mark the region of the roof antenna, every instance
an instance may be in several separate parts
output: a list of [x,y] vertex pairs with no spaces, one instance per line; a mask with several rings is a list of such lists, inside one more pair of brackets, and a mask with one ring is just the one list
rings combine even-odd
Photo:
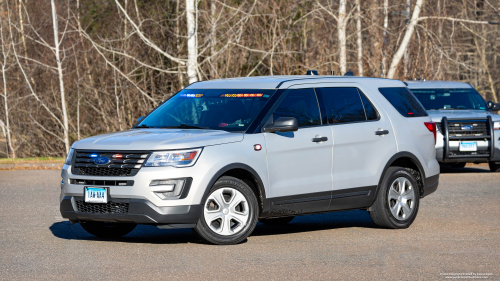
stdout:
[[318,75],[318,74],[317,70],[307,70],[306,76],[307,75]]
[[331,75],[334,76],[335,71],[331,70]]
[[353,73],[353,71],[349,71],[345,73],[344,76],[354,76]]

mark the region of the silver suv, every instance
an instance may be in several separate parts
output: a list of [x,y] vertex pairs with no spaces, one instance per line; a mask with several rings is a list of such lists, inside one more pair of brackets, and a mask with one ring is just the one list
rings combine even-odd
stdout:
[[437,159],[440,163],[462,168],[468,163],[489,163],[491,172],[500,172],[500,116],[492,112],[500,109],[500,104],[496,104],[490,101],[486,102],[481,96],[470,84],[458,82],[444,81],[407,81],[408,86],[423,105],[432,119],[437,125],[437,135],[436,152]]
[[192,228],[204,239],[215,244],[232,244],[241,242],[252,233],[258,222],[274,225],[285,224],[298,215],[354,209],[367,209],[376,225],[386,228],[408,228],[417,216],[419,200],[438,189],[439,166],[435,156],[435,126],[421,105],[401,81],[375,78],[302,75],[224,79],[194,83],[167,100],[142,119],[131,130],[92,137],[74,143],[62,171],[60,209],[63,217],[80,224],[88,232],[99,237],[120,237],[132,231],[137,224],[155,225],[161,228]]

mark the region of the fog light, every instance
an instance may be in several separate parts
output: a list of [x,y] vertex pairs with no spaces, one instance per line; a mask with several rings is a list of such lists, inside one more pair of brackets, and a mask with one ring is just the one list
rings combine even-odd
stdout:
[[177,179],[173,180],[155,180],[151,181],[150,186],[156,186],[162,190],[154,191],[154,193],[161,199],[174,199],[179,197],[182,192],[185,183],[185,179]]

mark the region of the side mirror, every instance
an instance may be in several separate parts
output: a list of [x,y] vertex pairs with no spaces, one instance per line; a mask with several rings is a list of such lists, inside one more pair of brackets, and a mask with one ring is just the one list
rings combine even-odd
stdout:
[[498,103],[493,103],[492,101],[488,101],[487,104],[488,109],[492,110],[493,111],[499,111],[500,109],[500,104]]
[[264,131],[273,133],[278,132],[290,132],[297,131],[298,129],[298,122],[296,118],[292,117],[281,117],[276,120],[275,120],[273,124],[266,125],[264,128]]
[[137,120],[137,124],[141,122],[145,117],[146,116],[140,116]]

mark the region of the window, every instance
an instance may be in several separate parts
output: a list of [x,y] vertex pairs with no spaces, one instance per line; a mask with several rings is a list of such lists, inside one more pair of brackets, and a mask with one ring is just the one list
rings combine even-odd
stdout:
[[379,88],[380,93],[387,99],[402,116],[407,117],[417,117],[428,116],[425,110],[420,103],[415,97],[407,88],[403,87],[396,87],[392,88]]
[[366,115],[367,120],[377,120],[378,118],[378,113],[375,108],[362,92],[358,89],[360,96],[362,100]]
[[195,126],[214,130],[237,131],[245,131],[263,108],[275,91],[276,90],[242,89],[185,89],[165,102],[140,122],[139,127],[168,128]]
[[318,103],[315,93],[313,89],[297,89],[289,92],[282,101],[279,106],[273,113],[273,119],[275,120],[281,117],[294,117],[297,119],[299,127],[305,127],[310,126],[321,125],[321,121]]
[[487,108],[486,104],[482,97],[478,94],[476,90],[471,88],[457,89],[411,89],[411,91],[418,99],[427,110],[452,109],[465,109],[486,110]]
[[317,90],[321,95],[323,99],[328,117],[329,124],[363,121],[367,120],[361,99],[357,88],[339,88],[318,88]]

